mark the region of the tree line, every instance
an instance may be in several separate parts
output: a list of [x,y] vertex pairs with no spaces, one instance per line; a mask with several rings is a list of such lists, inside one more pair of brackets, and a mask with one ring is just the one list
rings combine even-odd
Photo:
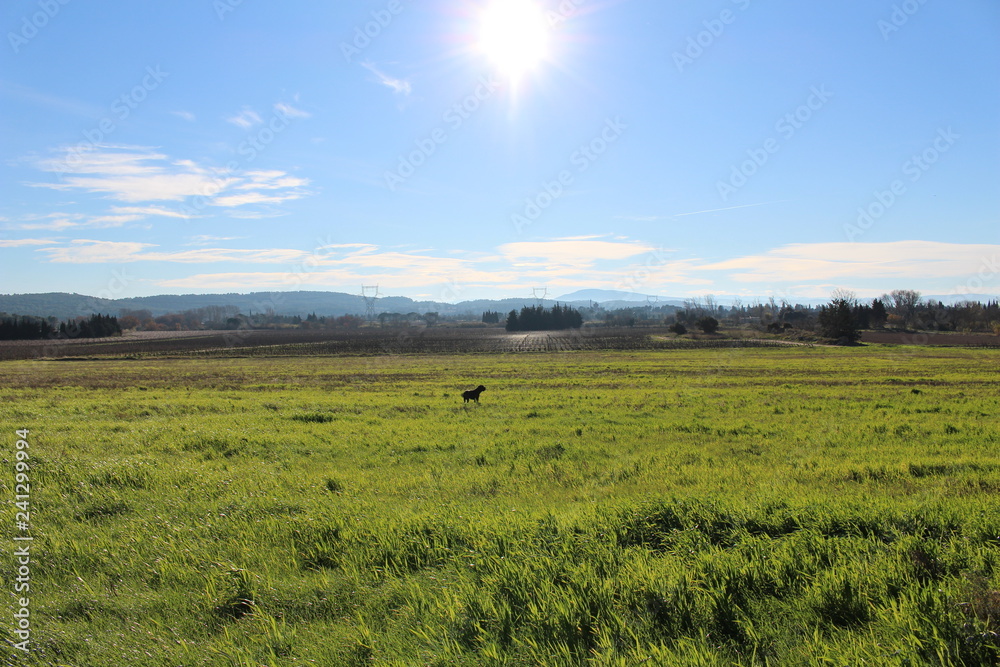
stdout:
[[78,318],[58,323],[51,319],[28,316],[6,315],[0,316],[0,340],[34,340],[64,338],[100,338],[121,335],[122,329],[116,316],[95,314],[87,318]]
[[548,310],[542,306],[527,306],[522,308],[520,312],[513,310],[508,314],[505,327],[507,331],[525,331],[562,330],[581,327],[583,323],[583,318],[581,313],[571,307],[557,304]]
[[993,301],[986,302],[966,301],[948,305],[938,300],[925,300],[919,291],[901,289],[892,291],[870,301],[861,301],[850,290],[835,290],[828,303],[818,307],[790,303],[786,300],[771,299],[747,304],[736,302],[730,307],[718,305],[712,297],[687,300],[685,307],[674,315],[674,321],[693,326],[704,316],[715,317],[728,326],[741,325],[758,325],[772,331],[780,331],[788,328],[825,330],[839,318],[842,324],[848,321],[857,329],[879,329],[883,328],[919,330],[1000,333],[1000,303]]

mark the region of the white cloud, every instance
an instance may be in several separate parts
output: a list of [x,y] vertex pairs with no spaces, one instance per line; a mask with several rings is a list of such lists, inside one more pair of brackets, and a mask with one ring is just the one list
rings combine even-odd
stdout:
[[263,120],[258,113],[248,107],[244,107],[238,115],[227,118],[226,121],[239,127],[246,130],[263,123]]
[[49,221],[47,228],[66,228],[76,226],[116,226],[150,217],[191,218],[192,214],[162,206],[159,202],[180,202],[193,197],[201,197],[207,206],[230,208],[256,204],[276,204],[305,197],[308,180],[277,170],[255,170],[240,173],[201,165],[191,160],[177,160],[147,147],[102,145],[83,150],[65,147],[52,156],[34,160],[34,166],[43,171],[61,175],[61,182],[27,183],[31,186],[66,192],[80,190],[132,205],[113,207],[106,215],[89,217],[78,214],[62,214],[58,222]]
[[141,207],[121,206],[112,206],[107,213],[96,215],[60,212],[41,215],[26,215],[19,223],[8,225],[10,229],[29,230],[48,230],[59,231],[76,228],[109,228],[120,227],[128,223],[143,220],[149,217],[159,216],[186,219],[192,217],[180,211],[175,211],[154,206]]
[[207,235],[196,235],[192,237],[187,245],[205,245],[211,243],[223,242],[225,241],[240,240],[241,237],[226,237]]
[[178,290],[188,290],[192,289],[203,290],[237,290],[241,291],[289,288],[303,284],[300,276],[292,272],[276,273],[257,273],[226,273],[198,274],[183,278],[163,280],[157,282],[158,286],[165,289]]
[[190,215],[184,212],[154,206],[138,207],[126,207],[112,206],[111,211],[117,214],[129,214],[154,217],[155,216],[169,217],[185,219],[190,219]]
[[70,243],[70,247],[63,247],[45,248],[37,251],[48,255],[50,261],[56,263],[75,263],[79,264],[100,263],[120,263],[134,261],[134,257],[154,245],[140,242],[114,242],[90,240],[75,240]]
[[171,113],[189,122],[193,122],[196,120],[196,116],[192,113],[187,111],[172,111]]
[[601,260],[623,260],[656,250],[653,246],[641,242],[629,241],[618,242],[602,240],[592,237],[572,237],[548,241],[516,242],[503,245],[498,249],[503,257],[516,265],[532,265],[536,266],[586,268]]
[[[578,289],[582,287],[613,288],[639,269],[630,264],[624,267],[613,266],[622,259],[635,258],[652,248],[644,244],[601,241],[597,236],[557,240],[519,248],[518,252],[557,258],[560,262],[525,264],[518,253],[495,255],[447,252],[441,257],[428,251],[408,252],[385,250],[375,245],[360,243],[323,245],[297,262],[286,272],[233,272],[205,273],[161,283],[164,288],[261,289],[305,284],[328,289],[354,289],[361,284],[378,284],[385,289],[407,290],[451,286],[442,290],[442,294],[454,294],[456,283],[463,290],[492,289],[514,294],[530,295],[532,285],[544,284],[552,288]],[[566,259],[573,252],[586,254],[587,267]],[[605,259],[612,267],[597,271],[588,264]],[[686,279],[689,284],[704,284],[705,279]]]
[[0,239],[0,248],[13,248],[37,245],[51,245],[54,241],[43,239],[32,239]]
[[360,64],[374,74],[380,84],[390,88],[397,94],[409,95],[412,91],[411,83],[403,79],[398,79],[390,76],[382,72],[372,62],[363,62]]
[[226,175],[222,171],[201,167],[189,160],[171,161],[168,156],[145,147],[99,145],[84,150],[65,148],[56,156],[37,160],[34,165],[43,171],[62,175],[62,183],[28,183],[28,185],[63,191],[81,190],[104,195],[108,198],[130,203],[157,201],[180,201],[193,195],[211,196],[226,188],[239,183],[240,179]]
[[292,200],[298,199],[303,195],[301,191],[292,191],[282,195],[274,195],[257,192],[236,193],[236,194],[215,197],[211,202],[213,206],[228,207],[237,207],[252,204],[276,204]]
[[[252,249],[219,247],[233,237],[195,236],[185,248],[167,249],[140,241],[129,242],[80,239],[67,243],[30,239],[0,242],[0,247],[38,246],[36,252],[51,262],[65,264],[155,262],[212,266],[241,265],[237,271],[209,271],[158,283],[162,288],[223,289],[286,288],[304,284],[322,289],[351,290],[362,284],[379,284],[385,290],[408,292],[457,284],[467,293],[485,290],[529,297],[532,287],[546,285],[552,293],[584,288],[620,289],[645,294],[667,294],[741,292],[740,288],[721,289],[733,282],[746,284],[745,294],[760,295],[776,289],[785,297],[827,296],[834,287],[855,281],[887,283],[884,289],[902,285],[918,287],[927,279],[951,279],[957,284],[984,268],[1000,273],[1000,245],[926,242],[789,244],[767,252],[719,261],[675,258],[674,251],[658,249],[640,240],[588,236],[506,244],[492,254],[449,251],[388,249],[369,243],[324,243],[312,250],[280,248]],[[255,271],[253,266],[272,265],[276,270]]]
[[135,242],[117,242],[80,239],[73,241],[67,246],[45,248],[37,251],[47,255],[49,260],[54,263],[88,264],[95,263],[128,263],[142,261],[180,263],[211,263],[236,262],[266,264],[283,263],[289,264],[305,259],[309,254],[303,251],[284,249],[232,249],[210,248],[169,252],[156,252],[148,249],[158,247],[154,244]]
[[983,263],[991,261],[995,264],[1000,254],[1000,245],[974,244],[958,244],[914,240],[880,243],[850,243],[846,242],[786,245],[758,255],[752,255],[698,266],[698,270],[731,272],[732,279],[742,282],[775,282],[822,281],[835,282],[847,279],[869,280],[874,279],[922,280],[929,278],[959,278],[974,274]]
[[301,119],[310,118],[312,114],[294,107],[290,104],[278,102],[274,105],[274,109],[278,114],[288,118]]
[[267,171],[249,171],[242,174],[246,181],[234,187],[237,189],[264,189],[297,188],[306,186],[310,182],[306,179],[290,176],[285,172],[277,170],[271,170]]

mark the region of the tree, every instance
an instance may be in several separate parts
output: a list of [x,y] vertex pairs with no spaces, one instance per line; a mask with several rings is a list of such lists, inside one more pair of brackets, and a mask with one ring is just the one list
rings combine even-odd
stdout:
[[687,333],[687,329],[684,324],[679,322],[675,322],[669,329],[670,331],[678,335],[683,335]]
[[518,314],[516,310],[512,310],[508,315],[506,321],[506,325],[505,327],[507,331],[516,331],[520,330],[520,324],[518,320]]
[[583,321],[582,314],[573,308],[556,304],[550,311],[541,306],[531,306],[522,308],[519,315],[516,311],[511,311],[507,318],[506,331],[526,331],[559,330],[582,327]]
[[708,316],[700,318],[697,322],[697,326],[706,334],[712,334],[718,332],[719,322],[713,317]]
[[860,332],[850,303],[844,299],[834,299],[830,304],[821,308],[818,318],[818,323],[821,334],[826,337],[849,343],[855,343],[860,337]]
[[845,288],[836,288],[831,295],[831,299],[835,301],[840,300],[846,301],[852,308],[858,304],[857,294],[852,290]]
[[921,293],[917,291],[911,290],[897,289],[882,297],[882,301],[886,303],[893,314],[898,316],[906,322],[911,320],[921,299]]
[[873,328],[883,328],[888,318],[888,313],[882,300],[878,299],[873,299],[871,306],[871,313],[869,318],[870,324]]

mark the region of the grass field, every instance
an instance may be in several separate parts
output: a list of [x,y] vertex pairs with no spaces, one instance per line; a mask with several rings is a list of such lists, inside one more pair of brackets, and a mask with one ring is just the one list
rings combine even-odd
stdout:
[[[4,440],[2,577],[10,601],[0,622],[0,636],[15,644],[15,431],[29,428],[31,496],[31,642],[28,654],[9,648],[9,664],[79,666],[278,665],[1000,665],[1000,366],[995,350],[870,347],[852,349],[795,347],[759,349],[603,351],[514,354],[112,359],[4,362],[0,409]],[[461,390],[486,385],[479,405],[462,403]]]

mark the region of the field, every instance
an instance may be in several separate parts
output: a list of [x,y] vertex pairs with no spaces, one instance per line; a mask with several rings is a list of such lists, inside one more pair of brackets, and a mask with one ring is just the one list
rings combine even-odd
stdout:
[[585,350],[610,350],[709,348],[740,346],[775,346],[781,342],[737,335],[677,338],[665,328],[610,328],[600,327],[548,332],[508,333],[495,327],[405,327],[401,328],[365,328],[354,330],[304,330],[300,329],[160,332],[130,332],[121,337],[101,339],[64,339],[25,341],[0,341],[0,360],[62,358],[93,356],[143,357],[183,354],[196,354],[204,356],[275,356],[425,354],[482,354]]
[[[855,348],[793,346],[704,349],[578,349],[555,351],[341,355],[328,348],[258,350],[85,359],[4,361],[0,406],[5,527],[0,569],[9,598],[0,634],[15,644],[14,474],[16,430],[27,429],[31,487],[31,645],[27,654],[8,649],[8,664],[77,666],[496,665],[1000,665],[1000,383],[996,350],[876,346]],[[461,402],[461,391],[485,384],[480,404]]]

